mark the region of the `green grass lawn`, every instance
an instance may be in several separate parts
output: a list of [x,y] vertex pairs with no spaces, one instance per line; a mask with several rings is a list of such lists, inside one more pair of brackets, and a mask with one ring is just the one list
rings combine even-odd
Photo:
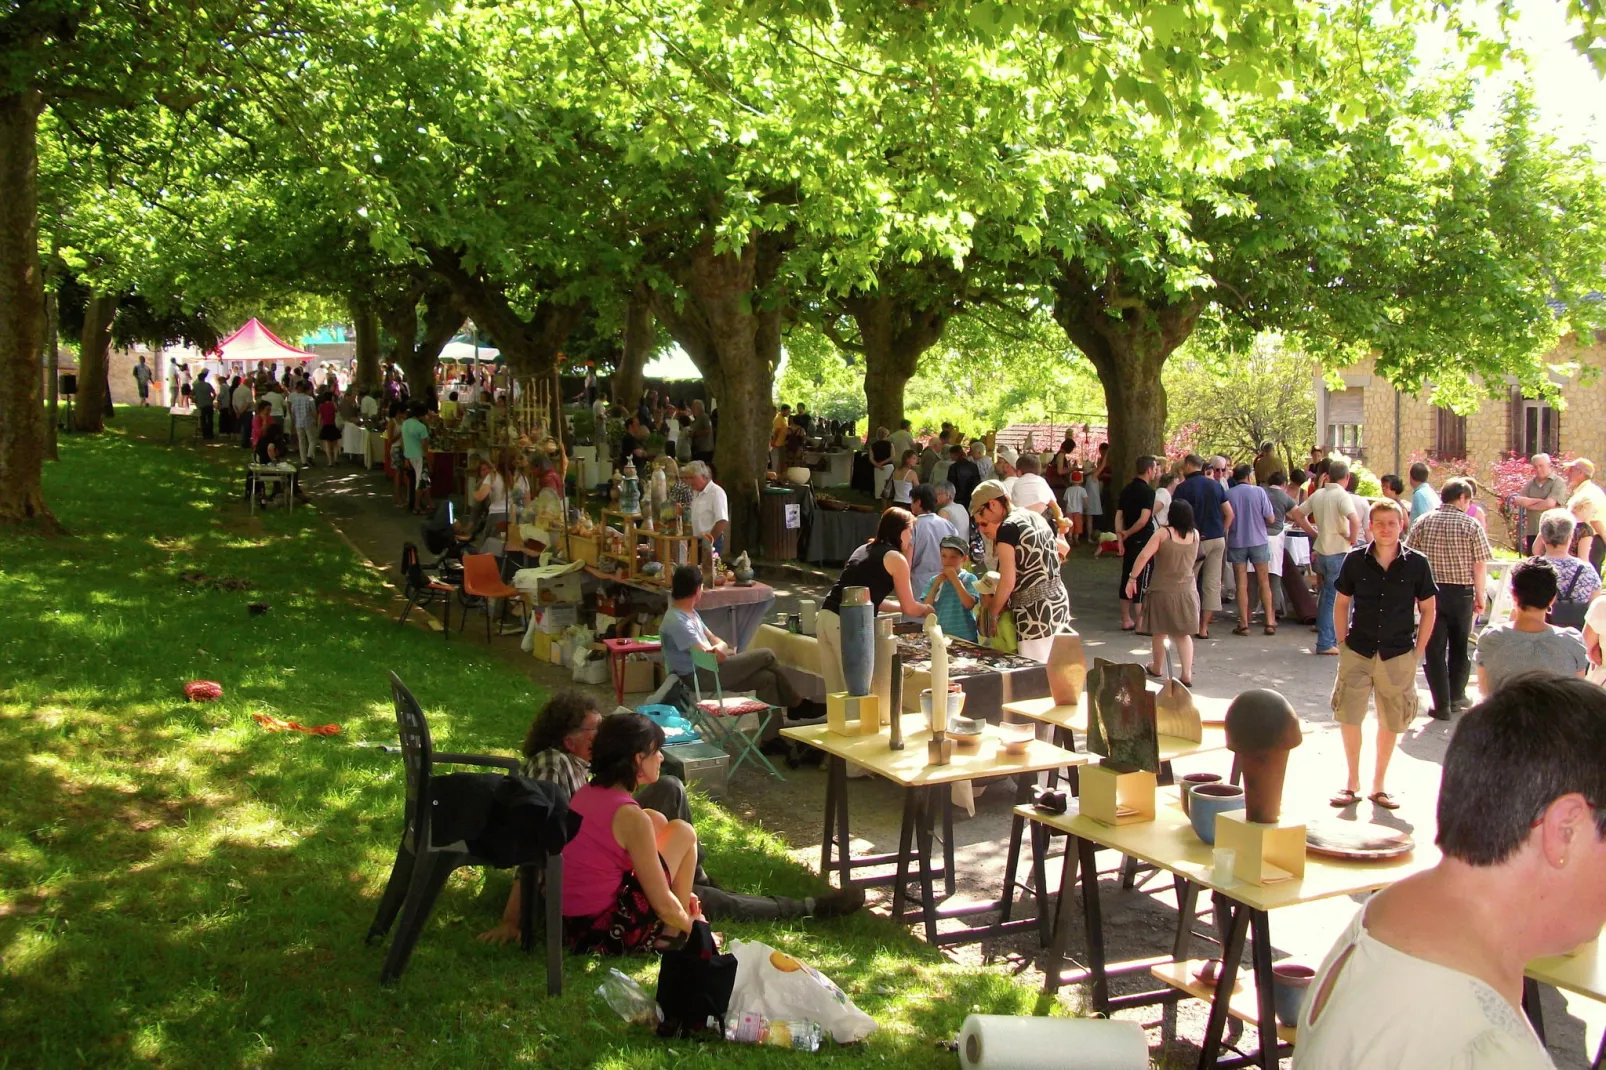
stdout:
[[[883,1026],[868,1043],[821,1056],[661,1040],[627,1027],[592,993],[609,966],[618,965],[652,989],[655,960],[568,959],[563,997],[546,999],[538,957],[479,944],[471,937],[494,923],[510,884],[508,874],[461,870],[447,887],[402,981],[383,990],[376,982],[384,949],[362,943],[399,838],[403,780],[397,758],[352,744],[396,738],[385,673],[394,668],[422,701],[442,749],[512,753],[542,695],[520,672],[471,645],[395,624],[383,583],[311,509],[246,517],[237,449],[166,448],[166,412],[122,410],[105,436],[67,436],[46,474],[46,497],[71,534],[54,540],[0,532],[0,1066],[121,1065],[202,1066],[605,1066],[956,1065],[933,1044],[954,1035],[967,1012],[1030,1013],[1035,995],[998,973],[950,967],[902,928],[868,914],[831,922],[722,926],[733,935],[764,938],[824,970]],[[700,799],[698,822],[714,871],[729,888],[804,895],[821,885],[771,838]],[[331,739],[266,732],[251,720],[255,711],[344,729]],[[221,681],[226,697],[216,704],[186,703],[181,685],[193,678]],[[195,572],[249,583],[243,591],[184,579]],[[247,615],[253,599],[271,603],[267,616]]]

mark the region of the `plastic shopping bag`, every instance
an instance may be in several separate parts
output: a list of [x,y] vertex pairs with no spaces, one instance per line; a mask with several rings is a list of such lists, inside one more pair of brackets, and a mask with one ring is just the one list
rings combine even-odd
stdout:
[[878,1023],[857,1008],[835,984],[812,967],[762,942],[732,940],[728,951],[738,959],[737,977],[729,1002],[730,1013],[756,1012],[770,1019],[812,1021],[827,1029],[838,1043],[851,1043],[863,1040],[876,1030]]

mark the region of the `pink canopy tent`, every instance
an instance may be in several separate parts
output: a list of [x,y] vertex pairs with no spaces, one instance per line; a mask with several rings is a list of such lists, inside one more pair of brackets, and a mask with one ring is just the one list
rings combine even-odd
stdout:
[[240,362],[255,365],[258,361],[277,362],[306,361],[316,359],[316,354],[296,349],[286,344],[269,330],[254,316],[237,330],[219,343],[218,349],[207,355],[212,358],[226,362]]

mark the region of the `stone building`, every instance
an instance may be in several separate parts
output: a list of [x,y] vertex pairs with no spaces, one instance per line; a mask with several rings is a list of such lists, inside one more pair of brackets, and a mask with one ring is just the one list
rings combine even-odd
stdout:
[[1366,361],[1344,370],[1341,376],[1344,390],[1332,390],[1319,374],[1316,379],[1317,425],[1324,445],[1360,459],[1376,473],[1405,473],[1414,458],[1423,457],[1440,464],[1459,462],[1477,476],[1510,453],[1567,453],[1606,462],[1606,332],[1600,332],[1590,346],[1580,349],[1567,339],[1551,357],[1557,362],[1577,362],[1579,371],[1569,379],[1556,378],[1561,403],[1525,396],[1515,384],[1509,385],[1503,398],[1485,400],[1476,412],[1462,416],[1433,404],[1431,386],[1421,396],[1400,393]]

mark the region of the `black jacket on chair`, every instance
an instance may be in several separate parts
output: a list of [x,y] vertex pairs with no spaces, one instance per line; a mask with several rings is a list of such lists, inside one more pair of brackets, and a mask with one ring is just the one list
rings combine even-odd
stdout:
[[538,864],[552,854],[559,854],[580,826],[580,816],[570,813],[565,795],[555,784],[515,775],[463,772],[434,776],[431,785],[431,826],[433,843],[442,846],[463,841],[470,852],[501,868]]

